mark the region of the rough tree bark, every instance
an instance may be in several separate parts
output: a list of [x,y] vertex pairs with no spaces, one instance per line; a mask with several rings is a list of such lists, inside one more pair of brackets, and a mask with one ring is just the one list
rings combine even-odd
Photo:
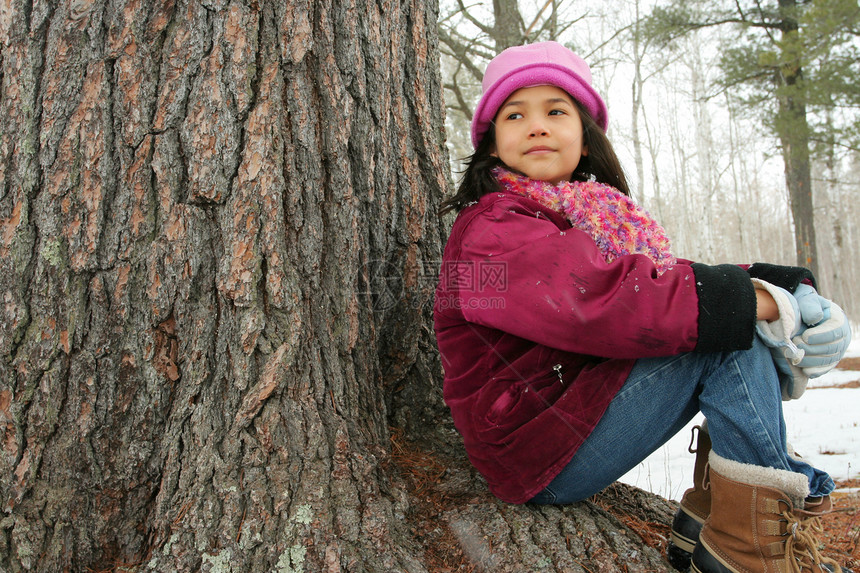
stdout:
[[[34,571],[436,571],[440,553],[458,554],[481,570],[576,570],[666,570],[660,556],[596,500],[561,510],[506,506],[493,500],[468,466],[447,419],[439,391],[441,366],[433,344],[429,306],[445,232],[435,212],[447,183],[434,3],[377,1],[79,0],[56,3],[13,0],[0,4],[0,351],[0,571]],[[392,427],[444,467],[423,490],[409,474],[427,466],[393,450]],[[672,508],[647,495],[625,513],[664,525]],[[639,494],[622,487],[604,500],[606,507]],[[427,490],[448,505],[427,506]],[[442,547],[448,533],[461,543]]]

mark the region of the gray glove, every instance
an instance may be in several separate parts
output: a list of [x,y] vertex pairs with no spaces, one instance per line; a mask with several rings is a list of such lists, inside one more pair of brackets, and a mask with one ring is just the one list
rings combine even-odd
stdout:
[[835,367],[844,355],[851,340],[851,328],[843,311],[839,306],[826,299],[821,299],[824,317],[820,322],[794,336],[793,341],[800,350],[804,351],[804,357],[797,365],[810,379],[823,375]]
[[[764,344],[769,347],[778,373],[783,401],[798,398],[805,392],[809,376],[798,366],[806,353],[796,345],[792,338],[798,335],[803,329],[801,310],[797,299],[786,290],[756,278],[752,279],[756,288],[766,290],[774,299],[779,310],[779,318],[772,322],[760,320],[756,324],[757,334]],[[807,309],[813,308],[809,313],[814,315],[814,304],[807,304]]]
[[820,296],[813,287],[807,284],[800,284],[792,295],[797,301],[801,317],[802,323],[808,326],[815,326],[825,319],[825,312],[830,306],[830,301]]

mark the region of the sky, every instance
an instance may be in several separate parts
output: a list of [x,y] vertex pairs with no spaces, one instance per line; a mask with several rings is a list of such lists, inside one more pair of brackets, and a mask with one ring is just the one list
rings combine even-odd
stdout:
[[[835,370],[812,381],[801,398],[783,403],[789,441],[797,452],[815,466],[828,472],[835,481],[860,477],[860,388],[825,388],[860,380],[860,371]],[[680,500],[684,490],[692,486],[694,455],[687,451],[693,426],[702,422],[701,414],[682,431],[620,480],[670,499]],[[860,336],[856,327],[846,357],[860,357]]]

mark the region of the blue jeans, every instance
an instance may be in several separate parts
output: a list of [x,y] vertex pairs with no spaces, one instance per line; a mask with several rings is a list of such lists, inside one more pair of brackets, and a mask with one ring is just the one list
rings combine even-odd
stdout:
[[666,358],[640,359],[596,427],[563,470],[545,489],[532,499],[531,503],[552,504],[570,503],[587,498],[605,488],[634,467],[678,432],[700,411],[705,415],[714,451],[722,457],[740,462],[802,473],[809,478],[811,496],[828,495],[836,487],[828,474],[788,455],[786,451],[786,431],[778,379],[769,350],[756,338],[752,349],[726,353],[688,353]]

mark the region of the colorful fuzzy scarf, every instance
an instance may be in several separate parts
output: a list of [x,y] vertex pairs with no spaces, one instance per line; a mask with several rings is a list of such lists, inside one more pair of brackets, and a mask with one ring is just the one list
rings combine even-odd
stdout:
[[556,185],[545,181],[535,180],[496,166],[492,172],[505,191],[520,194],[562,214],[574,228],[584,231],[592,237],[607,263],[627,254],[644,254],[654,262],[659,276],[674,265],[676,260],[670,251],[670,243],[665,231],[647,212],[618,190],[608,185],[595,182],[564,181]]

